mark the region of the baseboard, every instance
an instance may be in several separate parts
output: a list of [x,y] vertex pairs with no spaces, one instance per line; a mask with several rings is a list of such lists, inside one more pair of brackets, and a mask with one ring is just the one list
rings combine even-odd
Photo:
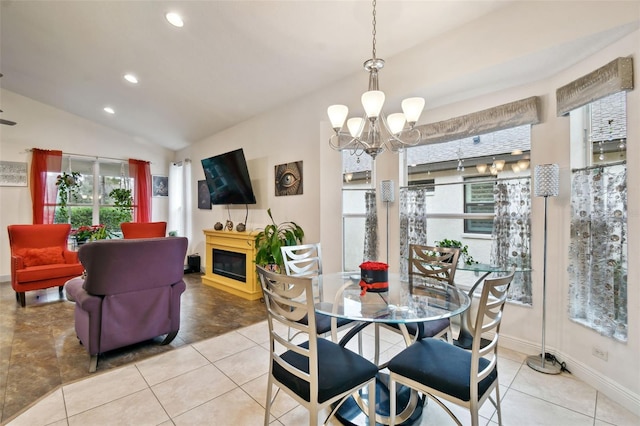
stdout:
[[0,282],[11,282],[11,276],[9,275],[2,275],[4,276],[0,276]]
[[[560,360],[566,363],[567,368],[573,375],[596,389],[637,416],[640,416],[640,395],[636,394],[630,390],[596,371],[587,365],[574,359],[569,356],[558,351],[552,347],[546,347],[545,351],[553,354]],[[530,342],[508,336],[501,334],[500,339],[500,346],[522,353],[529,354],[539,354],[541,350],[540,345],[535,345]]]

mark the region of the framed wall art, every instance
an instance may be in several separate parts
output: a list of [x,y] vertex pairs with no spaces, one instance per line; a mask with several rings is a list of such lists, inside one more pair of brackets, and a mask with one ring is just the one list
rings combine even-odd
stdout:
[[152,178],[152,197],[168,197],[168,177],[164,176],[160,176],[154,175]]
[[0,186],[14,186],[18,187],[27,186],[27,162],[22,162],[0,161]]
[[275,167],[275,195],[279,196],[298,195],[303,194],[303,162],[300,161],[277,165]]
[[206,180],[197,180],[198,186],[198,209],[212,209],[211,203],[211,199],[209,189]]

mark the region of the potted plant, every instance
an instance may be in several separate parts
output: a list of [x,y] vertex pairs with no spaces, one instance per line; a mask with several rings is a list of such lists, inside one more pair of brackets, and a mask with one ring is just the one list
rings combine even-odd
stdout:
[[58,189],[58,194],[60,202],[60,212],[61,218],[67,222],[70,216],[67,204],[71,198],[75,201],[78,201],[80,197],[79,190],[81,183],[81,174],[78,172],[64,172],[56,177],[56,185]]
[[435,241],[434,246],[441,247],[458,248],[463,262],[468,265],[477,264],[478,262],[474,260],[474,259],[468,252],[468,245],[464,245],[461,241],[449,239],[444,239],[439,241]]
[[258,265],[268,267],[272,270],[279,271],[284,264],[280,247],[301,244],[304,233],[303,229],[294,222],[289,221],[278,224],[274,221],[270,209],[266,210],[272,222],[256,235],[255,240],[256,249],[255,262]]
[[81,245],[89,241],[94,241],[104,239],[111,238],[112,235],[103,224],[99,225],[83,225],[78,228],[71,231],[71,236],[75,239],[77,244]]
[[116,188],[109,192],[109,197],[113,199],[115,208],[118,213],[118,219],[119,223],[131,221],[133,209],[132,194],[130,189]]

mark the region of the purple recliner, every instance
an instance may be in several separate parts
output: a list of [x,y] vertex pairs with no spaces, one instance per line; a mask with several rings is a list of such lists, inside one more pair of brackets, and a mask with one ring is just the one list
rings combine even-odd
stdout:
[[163,335],[167,335],[162,344],[167,344],[175,338],[180,326],[180,298],[186,287],[183,280],[184,264],[187,247],[187,238],[180,237],[128,240],[104,240],[92,242],[81,246],[78,253],[80,260],[86,271],[86,276],[72,279],[65,284],[66,295],[76,303],[75,312],[75,327],[78,338],[91,355],[89,372],[95,372],[98,354],[154,338]]

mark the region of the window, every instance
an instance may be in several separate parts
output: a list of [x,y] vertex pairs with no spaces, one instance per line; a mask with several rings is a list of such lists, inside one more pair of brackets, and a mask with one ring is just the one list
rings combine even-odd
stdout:
[[68,173],[74,172],[79,173],[77,193],[77,197],[69,197],[67,204],[68,219],[61,208],[59,198],[55,218],[55,223],[65,223],[69,221],[74,229],[84,225],[104,224],[110,232],[120,234],[120,222],[131,220],[131,215],[124,215],[115,206],[115,201],[110,195],[113,189],[120,188],[133,189],[133,179],[128,177],[128,166],[126,162],[112,161],[101,159],[90,159],[74,157],[63,157],[62,169]]
[[571,225],[569,255],[569,319],[593,329],[603,335],[626,342],[628,330],[627,303],[627,269],[628,265],[627,242],[628,234],[626,218],[627,214],[626,147],[626,92],[620,92],[601,99],[571,112],[571,162],[572,166],[571,211]]
[[[464,193],[464,213],[483,213],[494,214],[494,189],[495,181],[484,178],[465,178]],[[464,219],[464,233],[491,234],[493,229],[493,219]],[[475,183],[473,181],[480,181]]]

